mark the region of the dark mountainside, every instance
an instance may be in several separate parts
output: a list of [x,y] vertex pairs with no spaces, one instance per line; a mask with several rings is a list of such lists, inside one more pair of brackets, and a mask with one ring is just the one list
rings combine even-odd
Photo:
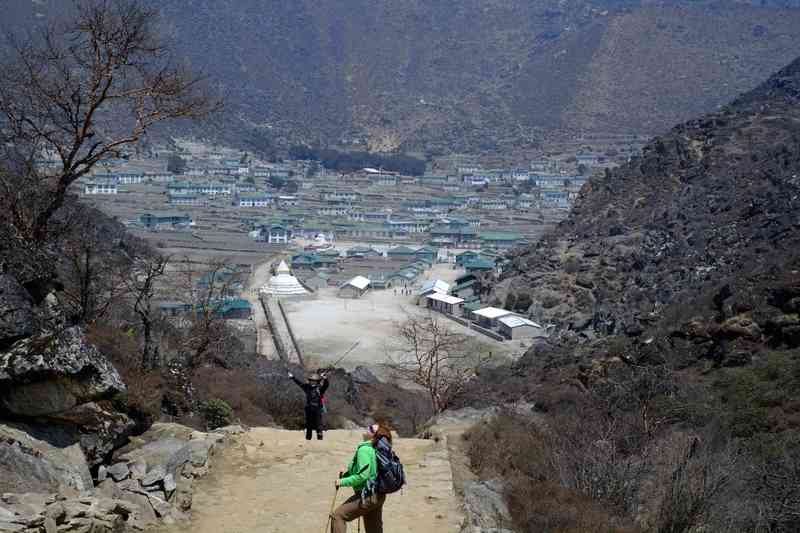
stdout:
[[[483,374],[466,404],[526,400],[534,403],[532,413],[503,416],[485,429],[477,429],[470,440],[473,465],[486,480],[502,475],[516,528],[522,531],[795,531],[800,527],[800,296],[800,58],[718,112],[688,122],[655,139],[636,161],[589,182],[571,215],[548,238],[514,257],[515,271],[495,289],[497,297],[526,293],[532,297],[531,317],[556,326],[550,340],[537,343],[515,366]],[[490,458],[522,449],[537,450],[500,467]]]
[[[794,291],[800,234],[800,61],[796,61],[759,87],[718,112],[683,124],[648,145],[642,156],[623,168],[593,180],[583,192],[571,216],[549,238],[514,258],[517,274],[505,282],[512,292],[529,291],[542,308],[535,311],[541,320],[557,324],[567,337],[589,340],[609,334],[661,341],[665,334],[680,353],[708,357],[723,363],[730,357],[748,358],[748,343],[798,346],[797,327],[776,322],[780,313],[797,313]],[[704,337],[708,342],[691,343]]]
[[[227,0],[154,2],[163,13],[165,31],[194,67],[206,71],[225,96],[228,111],[221,125],[226,139],[267,150],[300,142],[328,144],[363,139],[371,150],[496,151],[530,147],[550,135],[568,132],[658,133],[675,123],[714,109],[750,88],[795,57],[800,36],[800,11],[796,3],[768,3],[765,8],[732,2],[670,2],[659,4],[606,0],[556,2],[527,0],[442,2],[348,0],[339,2]],[[4,7],[5,25],[28,25],[55,13],[62,3],[14,0]]]

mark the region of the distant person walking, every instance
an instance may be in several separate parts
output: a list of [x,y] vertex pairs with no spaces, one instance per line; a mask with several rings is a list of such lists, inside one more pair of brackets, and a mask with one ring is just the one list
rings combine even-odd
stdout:
[[383,533],[382,509],[387,495],[376,490],[376,483],[378,476],[378,462],[376,449],[384,438],[390,447],[392,438],[390,430],[381,424],[374,424],[367,427],[363,437],[363,441],[359,444],[346,472],[340,473],[340,477],[336,481],[336,487],[350,487],[356,492],[334,511],[332,518],[332,524],[331,533],[347,533],[347,522],[353,521],[363,517],[365,528],[365,533]]
[[291,379],[303,390],[306,396],[305,415],[305,436],[306,440],[311,440],[312,436],[312,431],[316,431],[317,440],[323,440],[323,424],[322,415],[324,404],[324,395],[328,388],[329,384],[325,373],[320,374],[314,373],[308,378],[307,383],[300,382],[291,372],[287,375]]

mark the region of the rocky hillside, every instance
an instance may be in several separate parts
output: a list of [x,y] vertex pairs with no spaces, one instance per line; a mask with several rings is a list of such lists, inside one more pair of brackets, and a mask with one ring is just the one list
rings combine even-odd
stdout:
[[[608,0],[529,1],[525,0],[441,2],[345,0],[340,2],[227,0],[174,0],[153,2],[163,13],[165,32],[192,64],[206,71],[228,101],[228,112],[221,125],[223,133],[241,142],[263,147],[320,141],[327,143],[364,141],[370,149],[469,150],[506,150],[528,146],[553,133],[577,131],[659,133],[679,121],[713,110],[759,82],[796,56],[800,31],[800,10],[795,2],[758,3],[673,1],[660,3]],[[22,27],[54,15],[65,3],[54,1],[11,0],[0,26]]]
[[[504,491],[516,531],[671,531],[793,532],[800,528],[800,420],[797,399],[800,393],[800,58],[719,111],[685,123],[654,140],[637,160],[588,183],[574,211],[547,239],[515,255],[515,270],[495,288],[496,297],[525,293],[532,297],[531,316],[554,327],[551,338],[537,341],[514,366],[484,372],[469,392],[468,404],[527,400],[534,405],[531,411],[499,417],[470,436],[470,459],[483,480],[505,479]],[[518,458],[510,469],[496,465],[496,456]],[[537,450],[521,458],[518,449]]]
[[799,347],[800,273],[800,60],[796,60],[756,89],[719,111],[680,125],[648,145],[641,158],[588,184],[571,216],[546,240],[515,257],[515,272],[502,286],[513,292],[528,292],[539,305],[532,310],[539,319],[556,324],[565,336],[590,340],[598,336],[614,334],[643,338],[667,336],[678,357],[704,356],[733,364],[747,361],[759,345]]

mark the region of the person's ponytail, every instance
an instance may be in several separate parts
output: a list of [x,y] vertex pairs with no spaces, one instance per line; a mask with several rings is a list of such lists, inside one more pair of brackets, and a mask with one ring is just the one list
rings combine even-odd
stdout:
[[387,426],[382,423],[378,423],[380,424],[376,424],[377,428],[374,433],[371,441],[373,447],[377,446],[377,445],[381,438],[386,438],[390,445],[392,442],[392,438],[391,431]]

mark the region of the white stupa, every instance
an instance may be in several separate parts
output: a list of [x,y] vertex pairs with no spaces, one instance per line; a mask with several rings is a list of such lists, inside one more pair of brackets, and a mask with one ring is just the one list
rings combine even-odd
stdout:
[[261,287],[260,292],[273,296],[280,297],[287,297],[304,295],[309,293],[292,274],[285,261],[281,261],[276,271],[276,275],[271,277],[268,283]]

